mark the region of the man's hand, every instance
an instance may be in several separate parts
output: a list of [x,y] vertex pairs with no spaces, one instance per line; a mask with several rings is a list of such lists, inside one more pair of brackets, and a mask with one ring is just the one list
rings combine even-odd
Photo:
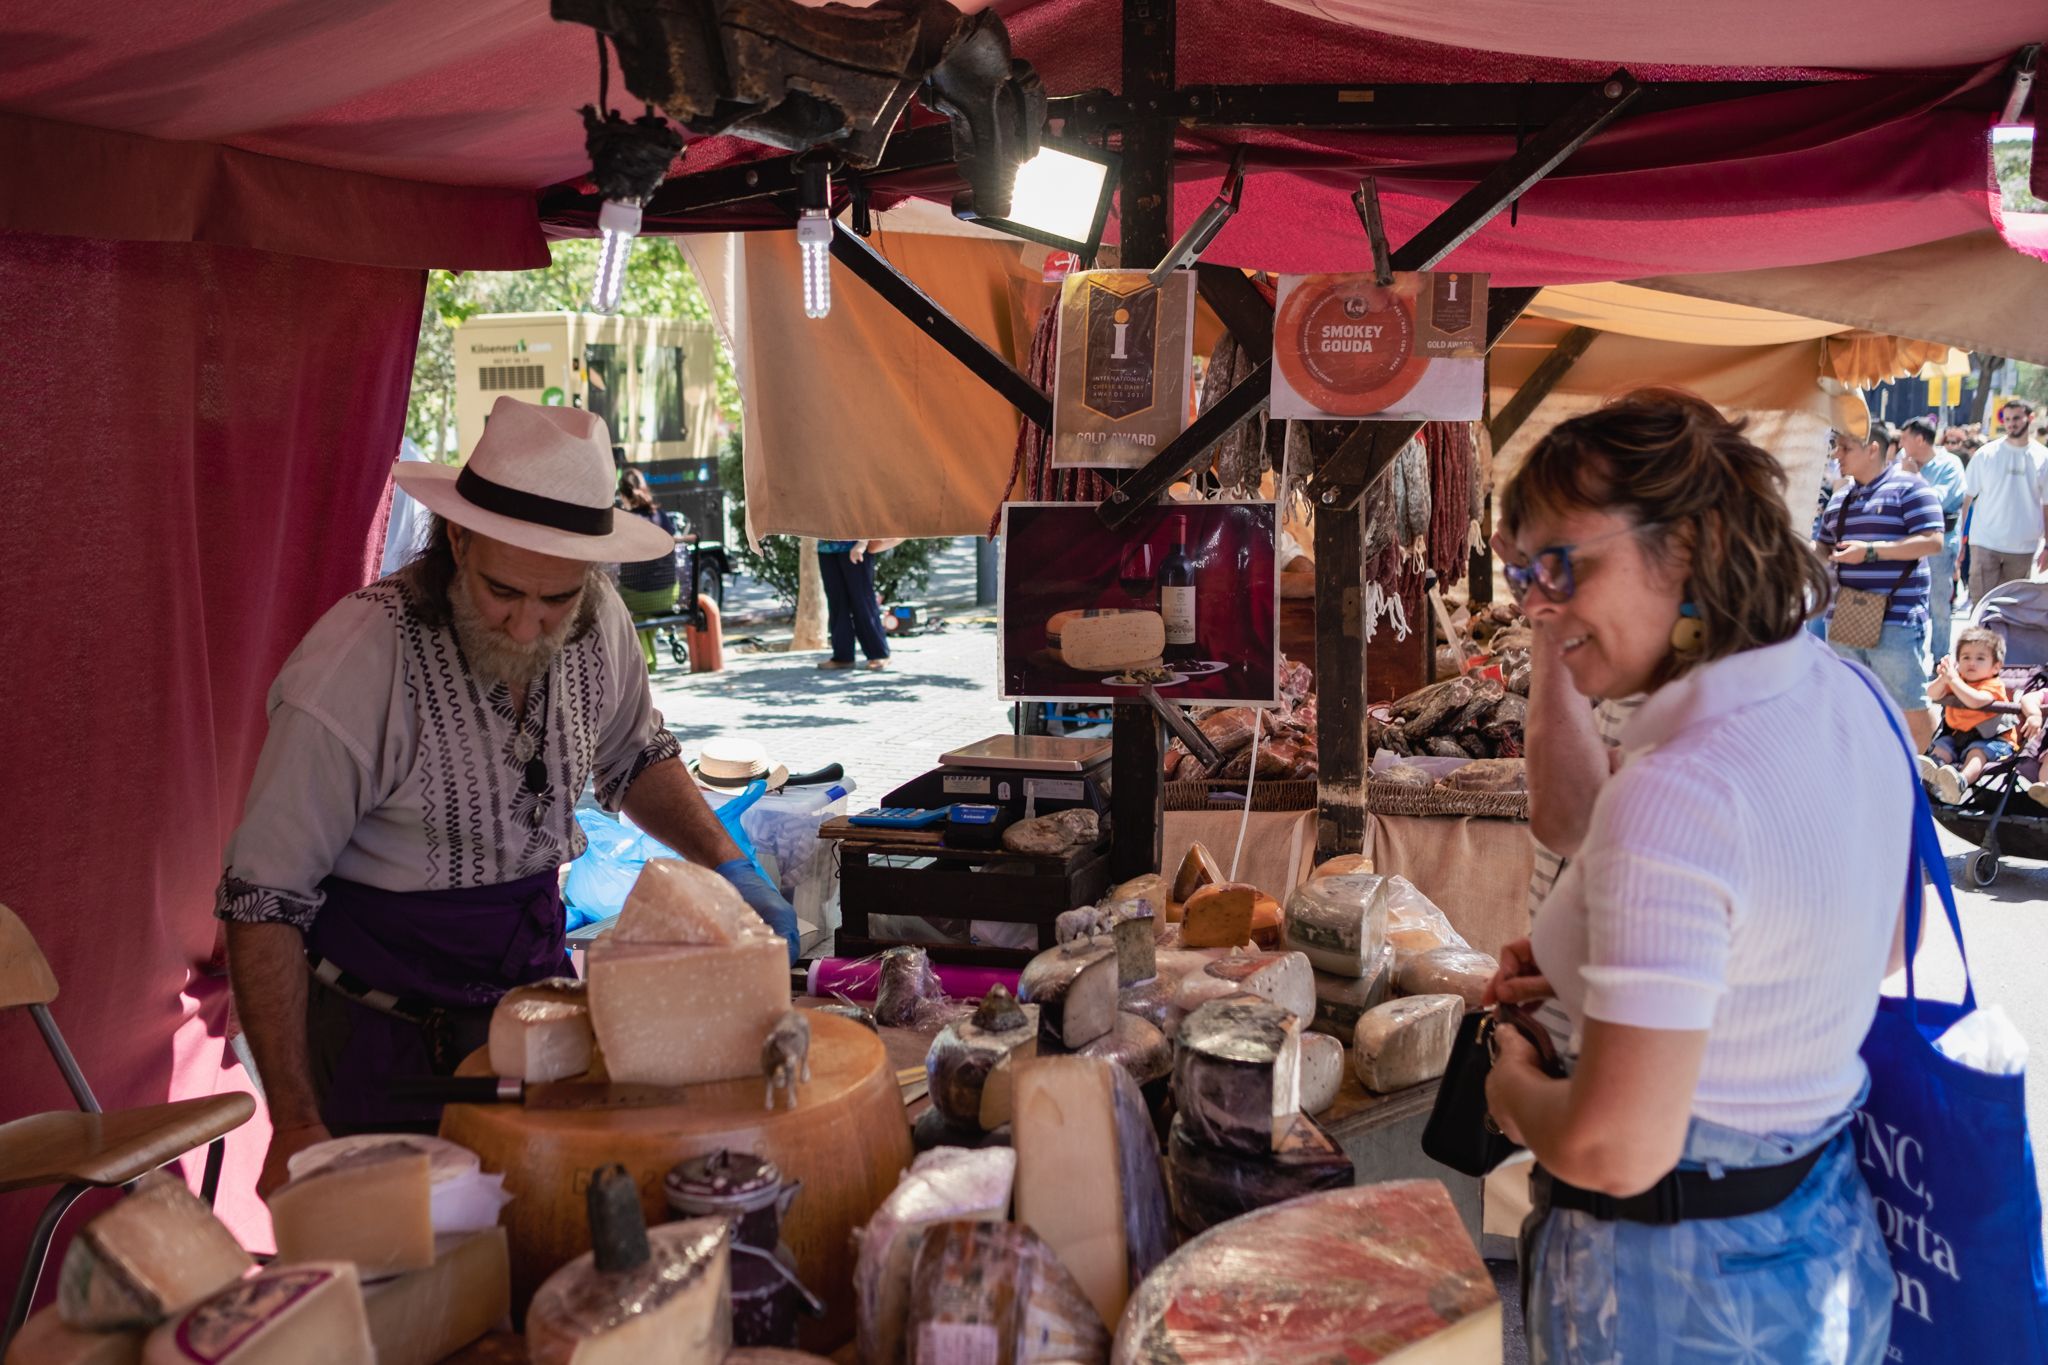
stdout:
[[2034,565],[2034,573],[2040,573],[2048,570],[2048,543],[2045,543],[2037,554]]
[[721,864],[714,870],[737,890],[749,906],[779,935],[785,938],[791,963],[796,961],[800,953],[800,933],[796,912],[779,890],[766,880],[750,861],[742,857]]
[[325,1125],[316,1120],[275,1127],[257,1185],[257,1194],[265,1198],[289,1179],[288,1162],[293,1155],[317,1143],[328,1140],[330,1134]]
[[1555,993],[1535,961],[1529,938],[1520,938],[1506,945],[1501,951],[1498,970],[1483,992],[1482,1005],[1489,1006],[1499,1003],[1523,1004],[1554,998]]
[[1836,563],[1857,563],[1863,560],[1868,546],[1867,542],[1846,540],[1837,544],[1830,553],[1830,559]]

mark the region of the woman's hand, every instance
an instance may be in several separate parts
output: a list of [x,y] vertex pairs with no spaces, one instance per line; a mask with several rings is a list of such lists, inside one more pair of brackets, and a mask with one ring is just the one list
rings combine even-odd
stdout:
[[1513,1073],[1519,1068],[1526,1068],[1541,1075],[1540,1061],[1535,1049],[1517,1027],[1496,1027],[1493,1034],[1495,1054],[1494,1064],[1489,1072],[1486,1087],[1490,1115],[1503,1134],[1519,1145],[1527,1146],[1522,1133],[1507,1110],[1505,1089],[1518,1078]]
[[1481,1005],[1488,1006],[1502,1003],[1519,1005],[1554,998],[1555,993],[1535,961],[1529,939],[1525,937],[1507,944],[1501,951],[1499,968],[1484,990]]
[[851,546],[848,552],[851,562],[858,565],[866,555],[867,545],[866,541],[856,541]]

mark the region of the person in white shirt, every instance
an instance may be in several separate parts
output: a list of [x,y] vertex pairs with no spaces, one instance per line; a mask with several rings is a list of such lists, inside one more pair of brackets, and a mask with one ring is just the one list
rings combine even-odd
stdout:
[[1496,1124],[1538,1163],[1522,1251],[1533,1358],[1556,1360],[1656,1360],[1721,1358],[1875,1365],[1887,1349],[1893,1281],[1882,1229],[1847,1126],[1869,1083],[1859,1054],[1893,950],[1907,877],[1915,778],[1878,685],[1802,628],[1829,584],[1823,566],[1786,517],[1784,469],[1711,406],[1689,395],[1648,389],[1552,429],[1499,496],[1506,577],[1582,697],[1645,697],[1620,733],[1621,767],[1600,784],[1584,834],[1526,939],[1505,946],[1487,1001],[1529,1005],[1555,996],[1568,1015],[1577,1060],[1563,1079],[1548,1075],[1517,1028],[1500,1027],[1486,1098]]
[[2048,449],[2029,438],[2033,409],[2029,402],[2015,398],[2003,403],[1998,414],[2005,435],[1980,447],[1966,468],[1963,513],[1969,524],[1970,567],[1969,584],[1971,601],[1980,603],[1991,590],[2008,581],[2027,581],[2037,570],[2048,569],[2048,548],[2042,545],[2044,530],[2048,530]]

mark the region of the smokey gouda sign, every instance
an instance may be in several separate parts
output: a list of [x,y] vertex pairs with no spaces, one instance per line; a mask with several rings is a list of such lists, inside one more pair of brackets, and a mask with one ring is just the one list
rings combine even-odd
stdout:
[[1062,286],[1054,393],[1053,464],[1063,466],[1139,467],[1180,433],[1186,424],[1191,371],[1194,298],[1193,276],[1179,271],[1155,289],[1143,271],[1092,271],[1068,275]]
[[1378,285],[1368,273],[1281,276],[1275,330],[1274,416],[1292,418],[1469,420],[1478,417],[1482,400],[1486,277],[1463,272],[1397,273],[1390,284]]

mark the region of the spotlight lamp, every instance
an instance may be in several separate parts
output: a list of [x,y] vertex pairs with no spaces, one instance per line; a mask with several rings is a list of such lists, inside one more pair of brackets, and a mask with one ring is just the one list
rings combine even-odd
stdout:
[[1075,253],[1089,263],[1099,247],[1116,182],[1119,160],[1118,156],[1081,143],[1043,137],[1038,152],[1017,167],[1008,214],[1000,215],[978,213],[971,190],[955,198],[954,212],[957,217]]

